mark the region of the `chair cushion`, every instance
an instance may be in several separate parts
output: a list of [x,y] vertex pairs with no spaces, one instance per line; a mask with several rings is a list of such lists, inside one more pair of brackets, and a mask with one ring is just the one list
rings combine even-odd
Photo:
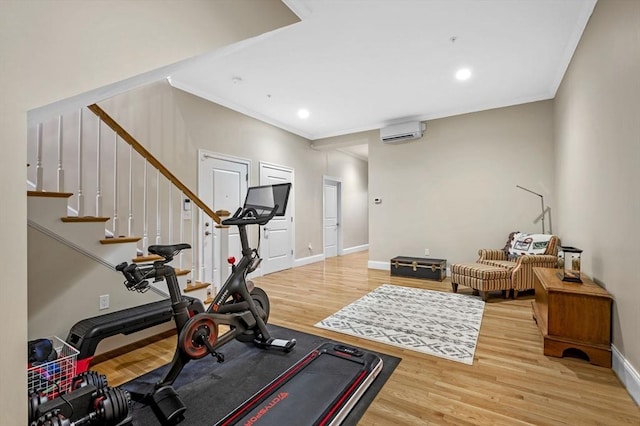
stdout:
[[451,265],[451,273],[475,278],[485,280],[502,279],[509,278],[509,270],[503,267],[477,263],[468,264],[462,263],[460,264],[455,264]]
[[486,260],[482,260],[482,264],[488,265],[490,266],[504,268],[509,272],[518,264],[514,261],[506,260],[488,260],[484,259]]

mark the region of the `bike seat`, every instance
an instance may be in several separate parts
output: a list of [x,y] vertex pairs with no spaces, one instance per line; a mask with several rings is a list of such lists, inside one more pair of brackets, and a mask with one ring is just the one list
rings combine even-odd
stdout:
[[148,252],[155,255],[158,255],[166,259],[171,258],[176,255],[182,250],[191,248],[190,244],[184,243],[169,245],[153,245],[148,247]]

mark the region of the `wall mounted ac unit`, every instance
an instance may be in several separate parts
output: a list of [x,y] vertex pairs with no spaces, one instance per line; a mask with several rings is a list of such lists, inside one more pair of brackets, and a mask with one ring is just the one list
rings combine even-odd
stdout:
[[388,126],[380,129],[380,138],[381,142],[388,144],[404,142],[409,140],[421,138],[423,135],[426,128],[426,124],[419,121],[412,121],[410,122],[400,123]]

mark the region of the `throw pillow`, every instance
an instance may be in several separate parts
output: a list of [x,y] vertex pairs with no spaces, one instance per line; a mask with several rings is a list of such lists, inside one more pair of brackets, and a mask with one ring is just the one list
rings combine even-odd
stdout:
[[510,254],[523,255],[523,254],[536,255],[544,254],[546,251],[552,235],[544,234],[528,234],[522,233],[514,236],[514,242],[510,251]]

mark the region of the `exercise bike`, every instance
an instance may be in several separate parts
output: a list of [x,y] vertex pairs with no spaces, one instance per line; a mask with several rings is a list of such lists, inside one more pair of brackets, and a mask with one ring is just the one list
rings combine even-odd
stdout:
[[[275,216],[283,216],[286,210],[291,183],[248,188],[245,204],[221,224],[238,226],[243,258],[236,264],[232,262],[232,271],[206,311],[191,315],[186,301],[182,298],[175,270],[168,263],[183,250],[191,248],[189,244],[153,245],[148,248],[149,253],[161,256],[162,260],[155,261],[152,266],[143,267],[125,262],[116,267],[126,278],[125,285],[129,291],[145,292],[149,287],[149,280],[166,280],[172,306],[173,316],[178,335],[177,347],[168,370],[150,393],[139,398],[150,405],[159,421],[164,425],[174,425],[183,420],[186,408],[172,386],[186,364],[191,360],[200,359],[210,354],[221,363],[225,359],[219,348],[234,339],[243,342],[253,342],[256,346],[266,349],[278,349],[288,353],[296,344],[295,339],[276,339],[271,336],[266,326],[270,309],[269,299],[265,292],[246,279],[248,274],[256,270],[261,261],[258,251],[249,246],[246,227],[250,225],[265,225]],[[230,329],[218,337],[218,324],[227,325]]]

